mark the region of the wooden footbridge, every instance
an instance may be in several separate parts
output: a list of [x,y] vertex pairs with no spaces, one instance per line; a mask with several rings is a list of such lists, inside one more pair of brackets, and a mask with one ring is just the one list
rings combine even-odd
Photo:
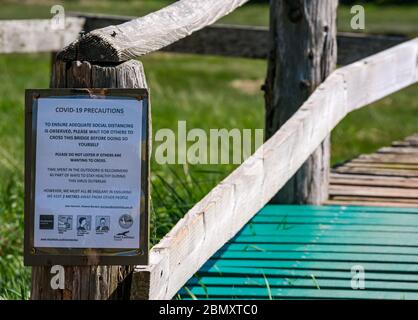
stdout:
[[394,141],[391,146],[381,148],[375,153],[368,155],[362,155],[357,158],[335,168],[331,173],[330,190],[330,199],[326,202],[327,204],[350,205],[360,205],[394,207],[407,207],[418,208],[418,135],[416,134],[407,138],[403,141]]
[[[392,146],[383,148],[374,154],[364,155],[335,168],[331,174],[330,199],[322,206],[298,205],[267,205],[232,239],[213,255],[180,291],[178,297],[182,299],[266,299],[301,298],[330,299],[340,298],[367,299],[418,299],[418,136],[414,135],[401,142],[394,142]],[[364,289],[352,287],[353,274],[351,270],[359,267],[365,271]]]
[[[50,290],[50,268],[34,266],[32,274],[32,299],[103,299],[116,298],[151,299],[194,298],[390,298],[402,299],[418,298],[418,241],[417,160],[416,135],[368,156],[361,156],[330,171],[330,132],[347,114],[413,84],[418,81],[418,39],[357,34],[336,34],[337,0],[290,1],[286,0],[271,0],[270,29],[210,25],[249,0],[180,0],[165,8],[141,18],[129,19],[121,17],[83,16],[67,17],[65,30],[49,30],[47,21],[0,21],[0,52],[60,51],[53,65],[51,86],[59,88],[113,87],[128,88],[147,87],[141,62],[133,59],[157,50],[268,59],[267,79],[263,88],[266,100],[266,143],[195,205],[150,252],[150,264],[133,268],[125,266],[66,266],[65,290]],[[364,272],[364,289],[353,286],[353,271]],[[89,32],[77,39],[82,29]]]

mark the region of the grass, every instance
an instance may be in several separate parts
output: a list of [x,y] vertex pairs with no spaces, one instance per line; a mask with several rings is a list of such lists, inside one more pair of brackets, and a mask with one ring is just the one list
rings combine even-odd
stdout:
[[407,136],[418,132],[418,124],[417,120],[418,110],[418,85],[413,85],[363,109],[359,110],[348,115],[334,130],[332,136],[332,160],[333,164],[339,163],[352,158],[363,153],[370,153],[382,146],[388,146],[392,141],[401,140]]
[[23,185],[21,176],[17,173],[5,180],[7,182],[0,185],[0,216],[1,225],[0,230],[1,234],[0,243],[0,299],[27,299],[29,296],[29,290],[30,276],[29,269],[23,266],[22,257],[23,253],[22,246],[23,224]]
[[[258,89],[265,76],[267,64],[263,61],[215,57],[156,53],[142,58],[152,93],[153,117],[153,129],[168,128],[176,130],[178,120],[187,120],[187,127],[211,128],[262,128],[264,115],[263,97]],[[23,216],[23,97],[25,88],[47,88],[49,81],[49,54],[14,54],[0,56],[0,299],[11,299],[28,298],[29,286],[29,269],[22,266]],[[348,116],[334,131],[332,137],[332,162],[338,163],[362,153],[371,152],[379,147],[418,131],[418,124],[415,119],[418,111],[418,86],[413,86]],[[151,216],[152,227],[151,242],[156,243],[184,214],[188,209],[233,169],[233,165],[207,166],[162,166],[152,162],[152,198],[153,208]],[[367,31],[418,34],[418,7],[386,7],[366,6]],[[93,1],[62,1],[67,11],[98,12],[129,15],[142,15],[162,7],[171,1],[162,0],[144,1]],[[56,1],[19,2],[2,0],[1,4],[0,19],[23,18],[48,18],[50,6]],[[228,23],[267,25],[268,7],[257,4],[244,6],[220,22]],[[350,17],[348,7],[341,7],[339,13],[339,29],[347,31]]]

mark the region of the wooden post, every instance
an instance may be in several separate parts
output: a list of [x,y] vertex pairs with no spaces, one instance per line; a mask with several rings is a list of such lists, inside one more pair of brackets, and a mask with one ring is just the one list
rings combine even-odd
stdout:
[[[69,267],[65,267],[65,288],[55,290],[51,289],[50,281],[53,274],[50,273],[51,267],[32,267],[32,282],[31,299],[75,300],[84,299],[129,299],[130,282],[132,270],[132,267],[126,266],[73,266]],[[64,62],[57,60],[53,66],[51,82],[51,87],[56,88],[146,88],[146,82],[142,65],[139,61],[131,60],[115,65],[106,66],[77,61],[69,62]]]
[[[337,33],[336,20],[338,0],[273,0],[271,4],[270,19],[270,40],[272,45],[269,55],[268,70],[265,88],[266,114],[266,139],[271,137],[298,109],[334,69],[336,65],[337,55],[337,46],[336,37]],[[319,148],[315,151],[294,176],[280,191],[272,200],[275,203],[302,204],[302,203],[319,204],[328,198],[329,165],[330,159],[330,140],[328,136]]]

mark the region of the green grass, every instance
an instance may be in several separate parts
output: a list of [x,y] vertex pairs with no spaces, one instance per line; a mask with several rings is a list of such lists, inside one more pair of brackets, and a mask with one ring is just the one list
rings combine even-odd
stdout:
[[389,146],[393,140],[401,140],[407,136],[418,132],[418,123],[417,119],[418,111],[418,85],[413,85],[369,106],[348,115],[334,130],[332,136],[332,162],[335,164],[352,158],[363,153],[370,153],[382,146]]
[[24,268],[22,258],[23,252],[22,248],[23,226],[23,184],[21,175],[17,173],[3,180],[4,182],[0,186],[0,221],[1,223],[0,232],[0,299],[27,299],[29,296],[30,273],[28,268]]
[[[161,128],[176,129],[178,120],[187,120],[188,127],[213,128],[262,128],[264,115],[263,96],[258,89],[266,74],[266,63],[262,61],[228,58],[179,55],[156,53],[142,58],[152,93],[153,121],[154,132]],[[23,100],[25,88],[47,88],[49,83],[49,54],[44,54],[0,55],[0,298],[15,299],[28,297],[29,283],[29,269],[22,266],[23,218],[23,151],[24,143]],[[332,133],[332,163],[341,162],[362,153],[371,152],[379,147],[418,131],[416,117],[418,110],[418,86],[413,86],[348,116]],[[156,243],[183,216],[186,211],[234,168],[234,166],[162,166],[152,162],[152,195],[153,201],[151,242]],[[366,6],[367,31],[378,32],[405,32],[409,34],[418,34],[418,7],[386,7]],[[132,15],[141,15],[159,8],[170,2],[162,0],[142,1],[63,1],[66,10]],[[13,1],[1,1],[0,19],[23,18],[49,18],[49,8],[56,1],[29,1],[30,6]],[[268,7],[261,5],[246,5],[220,22],[229,23],[268,25]],[[348,31],[349,20],[348,7],[341,7],[339,14],[339,28]]]
[[0,298],[28,298],[29,268],[24,268],[22,263],[23,235],[23,149],[24,145],[23,134],[24,127],[23,96],[25,88],[47,87],[49,63],[46,55],[0,55],[0,138],[0,263]]

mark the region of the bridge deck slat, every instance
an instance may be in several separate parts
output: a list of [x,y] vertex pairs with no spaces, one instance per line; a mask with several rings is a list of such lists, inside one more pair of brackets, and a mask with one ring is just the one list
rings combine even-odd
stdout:
[[330,198],[327,204],[368,205],[372,205],[392,207],[399,206],[418,207],[418,135],[415,134],[402,141],[397,141],[393,142],[391,147],[385,147],[380,149],[375,153],[366,155],[362,155],[334,169],[331,174],[330,187]]

